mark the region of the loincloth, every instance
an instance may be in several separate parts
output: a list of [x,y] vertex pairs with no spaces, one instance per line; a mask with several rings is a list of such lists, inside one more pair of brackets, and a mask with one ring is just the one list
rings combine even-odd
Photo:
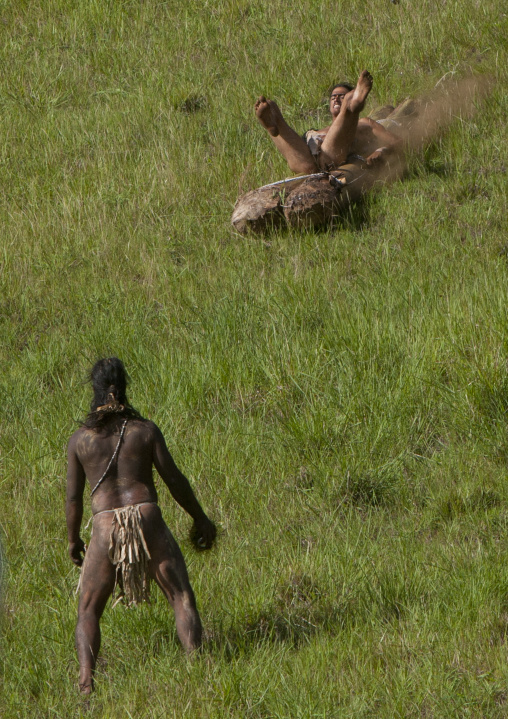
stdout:
[[304,133],[303,137],[312,155],[316,161],[319,156],[321,152],[321,146],[326,135],[324,135],[318,131],[311,129]]
[[[304,133],[303,137],[315,161],[318,162],[318,159],[321,153],[321,147],[326,135],[324,135],[319,131],[311,129]],[[332,166],[327,166],[326,170],[335,169],[342,165],[354,163],[358,161],[359,162],[365,163],[365,159],[363,156],[353,153],[349,153],[345,161],[345,162]]]
[[[113,514],[109,539],[108,556],[116,571],[115,586],[113,592],[113,606],[120,602],[124,602],[128,606],[136,605],[150,600],[150,585],[149,564],[151,557],[144,537],[140,507],[147,504],[157,504],[153,502],[144,502],[139,504],[130,505],[100,512],[93,516],[93,520],[100,515],[108,513]],[[86,553],[83,565],[82,574],[85,568],[86,559]]]

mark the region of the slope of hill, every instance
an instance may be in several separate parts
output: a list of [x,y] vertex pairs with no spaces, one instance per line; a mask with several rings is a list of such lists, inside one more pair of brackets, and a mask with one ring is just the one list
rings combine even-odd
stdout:
[[[187,538],[189,520],[161,489],[162,510],[183,548],[207,633],[204,656],[189,664],[178,647],[173,618],[161,596],[137,611],[106,610],[97,687],[88,712],[99,717],[327,717],[506,717],[507,710],[508,571],[505,556],[508,527],[507,355],[508,245],[506,222],[507,16],[500,1],[398,2],[303,0],[297,6],[248,0],[65,3],[56,1],[1,3],[0,152],[1,293],[0,396],[1,539],[7,563],[4,598],[2,717],[72,717],[87,710],[76,693],[77,666],[73,648],[77,574],[67,557],[63,508],[66,440],[88,407],[86,372],[98,356],[120,355],[132,378],[131,401],[164,430],[172,453],[221,529],[217,547],[208,555],[195,554]],[[493,77],[496,83],[474,116],[457,116],[447,133],[410,159],[409,176],[353,211],[332,231],[301,233],[289,230],[256,239],[238,237],[228,223],[237,193],[285,176],[286,169],[253,117],[253,102],[261,92],[276,99],[298,131],[326,123],[326,92],[334,81],[354,78],[364,66],[375,75],[371,106],[431,91],[442,78]]]

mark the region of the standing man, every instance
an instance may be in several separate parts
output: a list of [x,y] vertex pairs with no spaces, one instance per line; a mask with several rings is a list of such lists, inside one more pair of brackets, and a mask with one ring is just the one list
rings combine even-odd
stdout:
[[[79,429],[71,436],[68,446],[66,513],[70,558],[81,569],[76,645],[80,669],[79,688],[82,693],[89,694],[93,689],[93,676],[100,645],[100,619],[109,598],[114,591],[130,605],[148,599],[150,579],[155,579],[174,610],[177,633],[184,648],[189,654],[201,645],[202,626],[182,553],[162,517],[152,475],[154,466],[174,498],[194,520],[193,538],[200,549],[210,549],[216,536],[215,526],[204,513],[187,480],[174,463],[160,430],[153,422],[146,420],[131,406],[126,397],[127,375],[122,362],[114,357],[99,360],[92,369],[90,377],[94,393],[90,412]],[[93,522],[90,544],[86,549],[80,535],[86,479],[90,488]]]

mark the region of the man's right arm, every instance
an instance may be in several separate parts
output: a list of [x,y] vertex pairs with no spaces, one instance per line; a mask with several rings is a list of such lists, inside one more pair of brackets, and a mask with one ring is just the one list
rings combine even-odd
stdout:
[[371,118],[362,118],[362,124],[366,125],[370,127],[373,135],[379,143],[380,147],[370,154],[366,159],[367,165],[372,166],[385,161],[392,156],[402,152],[403,148],[403,143],[402,139],[398,137]]
[[187,479],[176,465],[168,449],[163,436],[159,428],[153,423],[154,434],[153,453],[153,462],[156,469],[177,503],[193,518],[194,522],[193,534],[196,538],[197,545],[201,548],[210,548],[216,536],[216,529],[203,510],[194,493]]
[[76,433],[71,438],[68,445],[68,461],[67,478],[66,501],[66,518],[68,534],[68,541],[69,545],[68,550],[72,561],[78,566],[82,565],[83,560],[81,555],[85,553],[85,546],[80,536],[80,530],[83,512],[83,495],[86,479],[85,473],[76,453]]

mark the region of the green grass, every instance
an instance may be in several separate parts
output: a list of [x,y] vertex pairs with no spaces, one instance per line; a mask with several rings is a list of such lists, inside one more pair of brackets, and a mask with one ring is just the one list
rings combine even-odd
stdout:
[[[500,2],[373,2],[218,0],[211,2],[1,2],[0,193],[0,426],[1,538],[7,562],[4,597],[2,717],[188,717],[283,718],[505,717],[507,713],[508,570],[507,373],[508,240],[506,230],[507,17]],[[162,427],[173,455],[221,530],[217,547],[209,555],[195,554],[187,538],[189,519],[161,488],[162,510],[184,551],[207,633],[206,652],[189,664],[178,646],[172,614],[156,591],[151,608],[106,610],[96,695],[88,708],[76,693],[77,666],[73,645],[77,573],[67,557],[63,507],[66,441],[90,402],[86,374],[94,360],[109,353],[122,357],[130,373],[132,404]],[[228,224],[237,194],[288,174],[253,115],[253,101],[262,92],[275,99],[298,131],[325,124],[327,89],[339,79],[353,79],[366,66],[376,78],[370,107],[429,92],[442,77],[493,76],[494,89],[474,117],[457,117],[446,134],[411,159],[408,177],[349,213],[334,230],[312,233],[287,230],[261,237],[241,238]]]

